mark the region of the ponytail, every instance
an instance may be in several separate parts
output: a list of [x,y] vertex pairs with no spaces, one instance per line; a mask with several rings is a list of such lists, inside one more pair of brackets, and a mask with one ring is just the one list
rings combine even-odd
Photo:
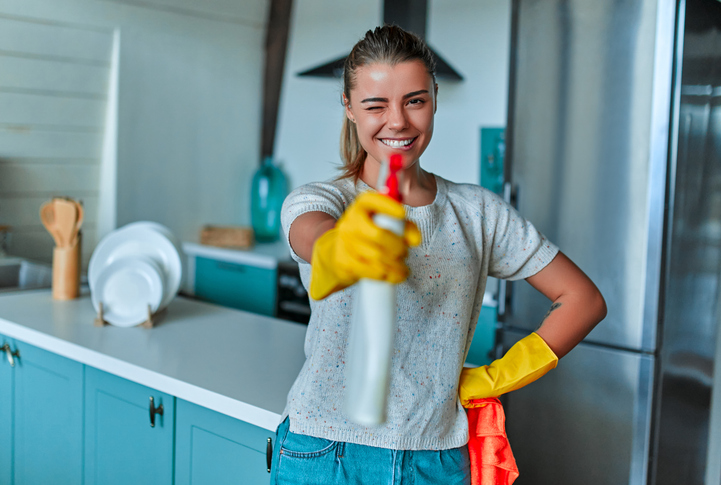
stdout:
[[359,179],[363,168],[367,153],[360,143],[355,125],[345,115],[341,132],[340,147],[341,157],[345,165],[341,168],[344,173],[338,178],[353,178],[355,182]]

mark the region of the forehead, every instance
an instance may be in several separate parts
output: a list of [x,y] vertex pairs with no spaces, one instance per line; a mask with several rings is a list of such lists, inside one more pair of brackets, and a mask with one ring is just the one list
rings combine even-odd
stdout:
[[372,63],[357,68],[355,78],[355,84],[351,92],[351,96],[355,93],[362,94],[385,95],[398,94],[402,95],[410,92],[424,90],[432,91],[432,78],[423,63],[417,59],[392,65],[388,63]]

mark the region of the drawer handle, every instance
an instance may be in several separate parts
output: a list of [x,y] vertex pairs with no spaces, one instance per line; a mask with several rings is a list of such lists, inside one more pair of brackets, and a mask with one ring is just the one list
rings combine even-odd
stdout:
[[154,404],[154,399],[151,395],[150,400],[149,410],[150,414],[150,426],[155,428],[155,418],[156,414],[162,416],[164,413],[164,409],[162,403],[156,408]]
[[271,472],[272,456],[273,451],[272,444],[272,438],[268,437],[270,438],[267,438],[266,457],[267,467],[267,472],[269,473]]
[[10,347],[10,345],[6,342],[0,349],[1,350],[5,352],[9,363],[13,367],[15,366],[15,362],[14,357],[20,357],[20,353],[17,349],[13,352]]

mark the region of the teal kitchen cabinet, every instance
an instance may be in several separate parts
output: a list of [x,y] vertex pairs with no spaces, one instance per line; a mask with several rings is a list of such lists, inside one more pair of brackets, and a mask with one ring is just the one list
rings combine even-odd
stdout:
[[221,261],[199,256],[195,258],[195,297],[207,301],[225,306],[274,317],[276,304],[276,282],[277,274],[276,269],[266,268],[232,262]]
[[11,483],[12,477],[12,437],[13,405],[14,373],[9,361],[6,358],[6,349],[12,351],[14,344],[11,340],[0,334],[0,346],[2,346],[2,352],[0,352],[0,483]]
[[222,485],[238,484],[251,485],[267,485],[269,481],[268,465],[274,433],[186,401],[177,398],[176,425],[176,448],[175,485],[203,485],[207,484]]
[[289,251],[285,240],[270,244],[257,244],[253,249],[245,250],[222,248],[187,242],[183,243],[183,250],[187,258],[187,269],[183,293],[211,303],[269,316],[276,316],[276,307],[278,279],[278,262],[291,261]]
[[175,398],[169,395],[88,366],[86,366],[85,387],[85,485],[120,485],[135,484],[172,485],[173,479],[174,416]]
[[29,485],[51,483],[55,485],[82,483],[83,430],[83,365],[79,363],[25,343],[9,339],[3,339],[2,365],[0,371],[3,398],[0,405],[0,426],[3,432],[0,482],[18,485]]
[[497,317],[497,308],[494,306],[486,306],[482,306],[475,332],[466,359],[467,363],[479,366],[490,364],[493,360]]

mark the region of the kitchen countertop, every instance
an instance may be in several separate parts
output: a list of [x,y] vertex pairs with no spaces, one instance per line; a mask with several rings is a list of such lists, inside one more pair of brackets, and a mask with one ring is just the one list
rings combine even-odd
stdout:
[[35,346],[272,431],[277,427],[289,391],[305,360],[303,349],[306,326],[282,320],[214,305],[178,296],[171,303],[154,328],[148,329],[141,327],[122,328],[113,326],[96,327],[93,323],[95,316],[88,289],[84,288],[79,299],[67,301],[54,301],[49,290],[35,290],[0,294],[0,334]]
[[277,265],[279,261],[292,261],[288,245],[283,239],[273,243],[261,243],[257,244],[251,248],[245,249],[224,248],[188,242],[183,242],[182,246],[183,250],[186,255],[199,256],[242,264],[247,264],[270,269],[274,269]]

